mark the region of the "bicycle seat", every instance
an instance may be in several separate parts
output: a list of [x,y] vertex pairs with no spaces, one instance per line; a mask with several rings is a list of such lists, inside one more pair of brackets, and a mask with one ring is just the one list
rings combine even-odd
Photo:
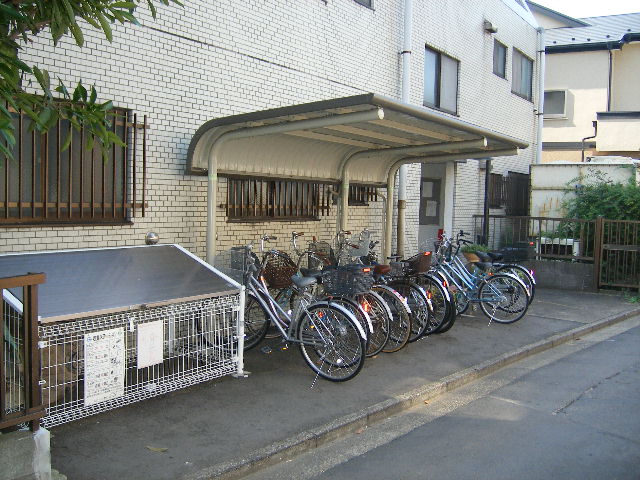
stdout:
[[388,274],[391,270],[391,266],[389,265],[375,265],[373,268],[373,273],[377,275],[383,275]]
[[475,252],[474,252],[480,259],[483,262],[492,262],[492,258],[487,252],[477,251]]
[[322,271],[320,270],[310,269],[302,267],[300,269],[300,273],[305,277],[312,277],[318,279],[322,276]]
[[495,252],[487,252],[488,256],[494,261],[499,261],[503,259],[504,257],[505,256],[501,253]]
[[308,287],[317,283],[317,278],[313,276],[292,276],[291,278],[293,283],[299,288],[303,289],[304,288]]

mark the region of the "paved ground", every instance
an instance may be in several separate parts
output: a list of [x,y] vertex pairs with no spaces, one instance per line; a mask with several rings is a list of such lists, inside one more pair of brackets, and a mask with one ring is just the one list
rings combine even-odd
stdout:
[[539,289],[527,317],[512,325],[491,324],[480,314],[461,318],[449,332],[420,341],[394,354],[382,354],[368,361],[360,375],[350,382],[338,384],[315,379],[296,348],[281,350],[277,341],[271,341],[272,353],[266,354],[255,348],[246,356],[245,365],[251,375],[245,379],[224,378],[64,425],[52,429],[52,464],[70,479],[190,479],[207,478],[239,468],[239,472],[291,452],[303,450],[391,413],[498,368],[508,362],[582,333],[585,329],[640,312],[640,306],[626,302],[620,296]]

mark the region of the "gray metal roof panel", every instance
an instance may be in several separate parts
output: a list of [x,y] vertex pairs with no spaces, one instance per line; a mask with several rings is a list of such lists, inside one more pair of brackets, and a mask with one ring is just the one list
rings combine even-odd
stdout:
[[[215,270],[177,245],[148,246],[79,250],[0,255],[0,277],[21,275],[30,272],[47,274],[47,281],[38,288],[39,314],[43,322],[90,316],[161,304],[174,303],[190,299],[211,297],[240,291],[238,287],[217,274]],[[21,299],[22,291],[13,291],[14,295]]]
[[605,42],[618,42],[622,40],[624,36],[630,33],[640,33],[640,13],[630,13],[627,14],[597,17],[590,17],[581,19],[590,24],[589,26],[570,28],[560,28],[545,30],[545,42],[547,47],[570,45],[592,44]]

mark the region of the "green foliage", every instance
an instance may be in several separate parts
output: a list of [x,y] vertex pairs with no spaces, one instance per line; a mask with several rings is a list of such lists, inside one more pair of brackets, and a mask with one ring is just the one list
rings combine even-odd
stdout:
[[[67,119],[77,131],[82,125],[88,132],[87,148],[91,148],[95,139],[102,147],[104,155],[113,143],[122,144],[116,135],[110,130],[111,102],[97,102],[97,90],[93,86],[88,89],[79,82],[71,93],[60,79],[54,89],[48,72],[35,66],[31,67],[20,60],[19,55],[23,45],[47,28],[50,32],[55,46],[64,35],[70,34],[78,46],[83,46],[84,38],[78,21],[83,20],[95,28],[102,31],[108,41],[112,41],[111,25],[117,22],[139,24],[133,12],[144,2],[156,19],[155,1],[168,5],[172,3],[182,5],[178,0],[135,0],[129,1],[107,0],[3,0],[0,4],[0,150],[7,158],[11,158],[11,150],[15,142],[11,111],[22,111],[31,121],[30,127],[43,132],[57,123],[58,119]],[[22,87],[22,79],[25,74],[32,74],[41,90],[41,95],[26,93]],[[70,140],[70,136],[64,144],[67,148]]]
[[613,182],[600,172],[596,172],[592,175],[596,182],[578,186],[575,190],[574,194],[566,197],[563,202],[567,217],[591,220],[601,216],[607,219],[616,220],[640,220],[640,187],[632,176],[627,183]]
[[461,247],[461,252],[466,253],[473,253],[477,251],[486,252],[490,251],[489,247],[484,245],[478,244],[466,244]]

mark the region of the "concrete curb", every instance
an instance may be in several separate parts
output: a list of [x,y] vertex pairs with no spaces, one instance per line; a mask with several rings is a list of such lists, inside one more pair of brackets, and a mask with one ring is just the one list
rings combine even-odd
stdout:
[[452,374],[413,390],[336,419],[330,422],[303,432],[250,453],[248,456],[219,464],[182,477],[182,480],[201,480],[213,478],[234,479],[240,478],[261,469],[288,459],[329,442],[344,435],[373,424],[422,402],[430,400],[480,378],[488,375],[508,365],[528,357],[640,314],[640,306],[623,313],[615,315],[556,334],[544,339],[519,348]]

